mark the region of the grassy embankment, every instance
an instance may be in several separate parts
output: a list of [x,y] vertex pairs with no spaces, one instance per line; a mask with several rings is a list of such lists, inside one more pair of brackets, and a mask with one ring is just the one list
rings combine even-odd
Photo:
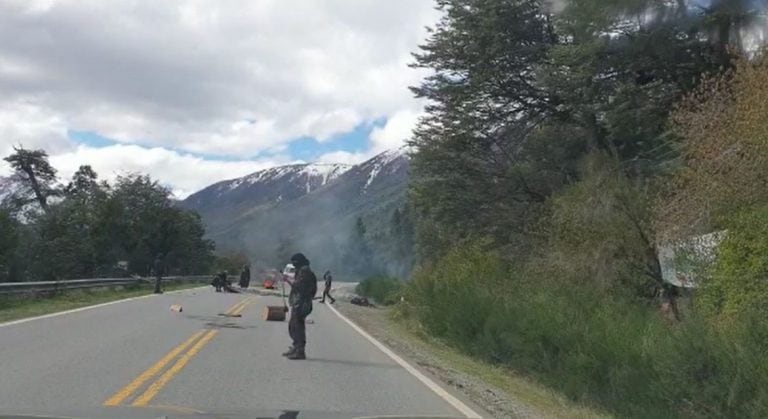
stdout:
[[470,246],[451,253],[432,269],[417,272],[402,292],[406,300],[396,307],[400,321],[432,339],[444,342],[463,356],[500,368],[491,377],[506,369],[533,380],[582,405],[594,406],[620,417],[656,418],[695,417],[768,418],[768,362],[764,356],[768,341],[768,325],[764,320],[731,322],[726,326],[711,323],[692,312],[680,323],[670,324],[661,319],[655,306],[617,297],[606,298],[584,286],[578,287],[532,279],[510,269],[493,253]]
[[[424,330],[414,318],[403,316],[403,306],[393,306],[403,293],[403,288],[407,283],[393,278],[377,276],[362,281],[355,291],[360,295],[368,297],[375,303],[389,307],[376,310],[358,310],[353,307],[348,308],[355,320],[390,344],[397,342],[407,346],[399,349],[408,354],[421,353],[439,368],[447,368],[458,372],[474,381],[479,381],[505,393],[499,397],[544,417],[561,418],[607,418],[612,416],[595,408],[584,406],[569,400],[561,394],[507,367],[472,356],[455,348],[443,339],[438,339]],[[473,400],[479,405],[483,405],[486,400]],[[467,394],[472,399],[483,395]],[[512,414],[510,411],[501,414]]]
[[[74,290],[50,296],[38,297],[0,296],[0,322],[47,314],[67,310],[128,298],[151,294],[153,290],[152,284],[105,289],[94,289]],[[170,282],[163,285],[164,291],[169,291],[197,287],[204,284],[196,282],[180,282],[174,283]]]

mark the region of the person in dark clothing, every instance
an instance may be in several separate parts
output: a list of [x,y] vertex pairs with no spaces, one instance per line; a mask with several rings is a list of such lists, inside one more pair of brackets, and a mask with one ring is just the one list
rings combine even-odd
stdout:
[[222,284],[223,291],[231,293],[237,293],[237,292],[232,286],[231,280],[228,277],[228,271],[224,270],[221,275],[222,277],[221,286]]
[[213,280],[211,284],[215,288],[216,292],[223,292],[221,291],[232,293],[238,293],[231,285],[230,281],[229,281],[227,276],[228,272],[225,270],[216,275]]
[[294,344],[283,355],[292,360],[297,360],[306,359],[305,349],[306,339],[305,320],[312,310],[312,302],[317,290],[317,279],[315,275],[311,270],[309,266],[310,262],[303,254],[297,253],[291,257],[291,262],[295,268],[295,275],[293,281],[287,278],[283,279],[292,287],[289,296],[290,313],[289,326],[289,334]]
[[155,276],[155,281],[154,294],[162,294],[161,284],[164,266],[162,260],[162,254],[158,254],[154,262],[153,267],[153,272]]
[[225,281],[224,277],[225,278],[226,275],[223,271],[216,274],[211,284],[215,289],[216,292],[221,292]]
[[250,279],[250,269],[248,265],[244,265],[243,269],[240,276],[239,286],[242,288],[247,288],[249,287]]
[[335,298],[331,296],[330,292],[332,284],[332,276],[330,271],[326,271],[323,276],[324,282],[324,289],[321,301],[319,302],[324,303],[327,296],[328,300],[329,299],[331,304],[335,304]]

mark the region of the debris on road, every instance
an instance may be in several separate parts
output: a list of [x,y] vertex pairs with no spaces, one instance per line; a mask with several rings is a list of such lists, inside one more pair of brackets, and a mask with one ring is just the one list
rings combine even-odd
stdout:
[[183,311],[183,307],[179,304],[174,304],[170,306],[170,311],[176,312],[180,312],[179,313]]
[[262,315],[263,319],[267,321],[284,321],[286,317],[287,307],[283,306],[266,306],[263,310]]

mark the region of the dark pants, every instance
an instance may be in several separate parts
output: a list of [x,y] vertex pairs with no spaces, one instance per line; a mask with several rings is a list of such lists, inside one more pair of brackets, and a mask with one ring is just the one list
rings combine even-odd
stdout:
[[330,287],[329,287],[324,288],[324,289],[321,301],[324,302],[326,298],[330,299],[331,303],[335,303],[335,298],[333,298],[330,294]]
[[306,332],[305,323],[306,315],[300,315],[295,308],[291,308],[291,311],[289,321],[289,334],[293,342],[293,348],[298,351],[304,351],[306,343]]
[[155,279],[155,284],[154,293],[162,293],[161,286],[161,276],[157,275]]

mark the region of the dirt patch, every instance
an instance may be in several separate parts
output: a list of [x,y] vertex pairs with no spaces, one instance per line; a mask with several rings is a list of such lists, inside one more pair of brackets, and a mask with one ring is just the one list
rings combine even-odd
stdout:
[[483,381],[478,377],[467,374],[452,367],[426,343],[395,326],[390,318],[386,309],[380,308],[361,307],[342,302],[336,307],[358,325],[396,352],[431,375],[445,386],[453,389],[462,394],[476,405],[484,408],[486,412],[479,412],[483,417],[506,418],[534,418],[545,417],[511,397],[508,393]]

